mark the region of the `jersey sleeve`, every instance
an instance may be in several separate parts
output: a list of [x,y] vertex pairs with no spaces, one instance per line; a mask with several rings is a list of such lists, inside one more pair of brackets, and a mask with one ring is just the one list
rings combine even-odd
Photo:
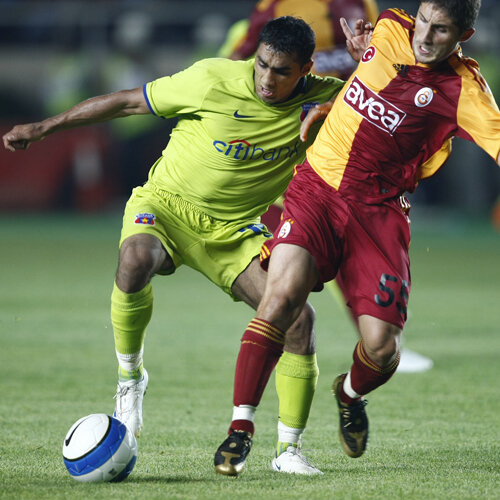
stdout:
[[437,151],[418,168],[417,173],[417,180],[424,179],[430,177],[436,173],[439,168],[443,165],[450,155],[452,151],[452,139],[448,138],[443,144],[439,150]]
[[158,116],[169,118],[181,114],[188,114],[193,113],[199,110],[209,87],[211,79],[210,64],[210,59],[200,61],[188,68],[171,76],[166,76],[145,84],[144,93],[151,111]]
[[487,84],[479,72],[477,66],[471,65],[469,60],[468,68],[470,75],[463,77],[462,88],[459,99],[457,111],[457,124],[459,129],[457,136],[474,142],[496,161],[500,152],[500,112],[497,104]]

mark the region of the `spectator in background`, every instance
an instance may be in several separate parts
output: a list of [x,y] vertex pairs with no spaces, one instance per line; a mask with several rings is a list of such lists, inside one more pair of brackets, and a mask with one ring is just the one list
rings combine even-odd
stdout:
[[[153,21],[149,15],[140,11],[127,11],[117,18],[112,32],[108,51],[89,46],[76,53],[71,51],[56,56],[48,69],[42,97],[46,113],[50,115],[59,114],[74,104],[97,95],[110,93],[118,90],[135,88],[154,78],[155,72],[150,63],[147,56],[153,30]],[[69,168],[73,168],[75,208],[81,208],[79,201],[79,191],[84,191],[88,200],[90,183],[102,187],[107,179],[113,178],[114,195],[127,196],[132,188],[147,181],[148,166],[154,162],[169,133],[168,125],[173,128],[174,120],[160,123],[144,115],[138,115],[132,120],[119,120],[110,122],[100,138],[104,135],[108,144],[107,153],[114,159],[104,158],[103,148],[89,138],[76,148],[73,163]],[[89,163],[93,163],[94,168],[88,168]],[[79,168],[80,163],[86,168]],[[108,201],[112,193],[108,193]]]
[[[378,8],[375,0],[349,0],[341,2],[333,0],[310,0],[306,2],[294,0],[260,0],[252,12],[248,23],[246,32],[237,39],[229,57],[233,59],[245,59],[253,55],[256,50],[258,36],[263,26],[271,19],[285,15],[291,15],[304,19],[314,30],[316,38],[316,49],[314,55],[314,62],[311,72],[321,76],[333,76],[347,80],[356,66],[356,62],[352,59],[347,50],[345,37],[340,24],[340,18],[345,18],[352,30],[357,19],[362,19],[375,25],[378,14]],[[242,23],[237,25],[240,30],[246,25]]]
[[[113,50],[102,69],[102,88],[104,93],[111,93],[121,89],[131,89],[141,86],[144,82],[152,80],[155,76],[156,72],[148,57],[154,26],[152,17],[143,11],[135,10],[123,13],[117,20],[112,38]],[[123,193],[127,195],[133,187],[142,184],[146,181],[150,165],[158,159],[158,152],[164,145],[166,139],[175,125],[176,120],[172,119],[164,120],[152,120],[146,115],[138,115],[132,120],[114,120],[110,122],[110,130],[116,146],[114,154],[117,158],[117,164],[121,166],[119,174],[123,188]],[[143,168],[136,168],[139,164]]]

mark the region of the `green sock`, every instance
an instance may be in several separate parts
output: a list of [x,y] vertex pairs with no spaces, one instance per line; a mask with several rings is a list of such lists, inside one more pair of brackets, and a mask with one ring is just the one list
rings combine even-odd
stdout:
[[145,330],[152,316],[153,304],[153,296],[152,287],[150,283],[138,292],[128,294],[120,290],[115,283],[111,297],[111,315],[116,351],[121,354],[130,355],[137,353],[142,350],[144,342]]
[[[316,354],[308,355],[298,355],[284,351],[278,363],[276,369],[276,388],[279,400],[279,416],[278,433],[277,454],[279,455],[291,445],[297,447],[298,439],[306,426],[319,374],[317,363]],[[297,439],[290,439],[290,432],[297,435]]]

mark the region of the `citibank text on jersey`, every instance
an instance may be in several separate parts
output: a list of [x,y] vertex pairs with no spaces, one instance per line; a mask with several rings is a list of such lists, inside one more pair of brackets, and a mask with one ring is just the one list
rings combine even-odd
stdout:
[[277,148],[264,149],[258,146],[257,144],[253,146],[245,140],[235,140],[228,143],[218,140],[213,141],[213,145],[218,152],[222,153],[226,156],[232,157],[238,160],[255,160],[261,158],[266,161],[278,160],[280,158],[289,158],[299,155],[299,147],[300,143],[297,139],[294,144],[290,146],[284,146]]

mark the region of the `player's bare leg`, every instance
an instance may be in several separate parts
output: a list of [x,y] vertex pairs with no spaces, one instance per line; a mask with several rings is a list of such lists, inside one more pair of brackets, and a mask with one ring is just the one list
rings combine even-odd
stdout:
[[[433,366],[433,361],[428,357],[407,348],[402,345],[401,350],[400,362],[397,369],[398,373],[417,373],[430,370]],[[333,280],[324,284],[326,289],[331,293],[336,302],[344,311],[348,315],[350,319],[352,319],[351,314],[348,312],[344,297],[340,289],[335,280]]]
[[148,374],[143,365],[143,350],[145,330],[151,318],[153,303],[153,294],[150,280],[156,272],[174,270],[174,264],[157,238],[146,233],[128,237],[121,245],[119,263],[111,299],[111,315],[114,333],[116,354],[119,364],[118,372],[119,378],[116,395],[116,403],[114,415],[128,426],[138,438],[143,425],[142,410],[142,401],[148,385]]
[[116,283],[119,288],[126,293],[133,293],[142,290],[151,280],[154,275],[160,271],[166,273],[175,271],[175,267],[171,258],[163,247],[159,239],[149,234],[137,234],[125,239],[121,245],[118,268],[116,274]]

